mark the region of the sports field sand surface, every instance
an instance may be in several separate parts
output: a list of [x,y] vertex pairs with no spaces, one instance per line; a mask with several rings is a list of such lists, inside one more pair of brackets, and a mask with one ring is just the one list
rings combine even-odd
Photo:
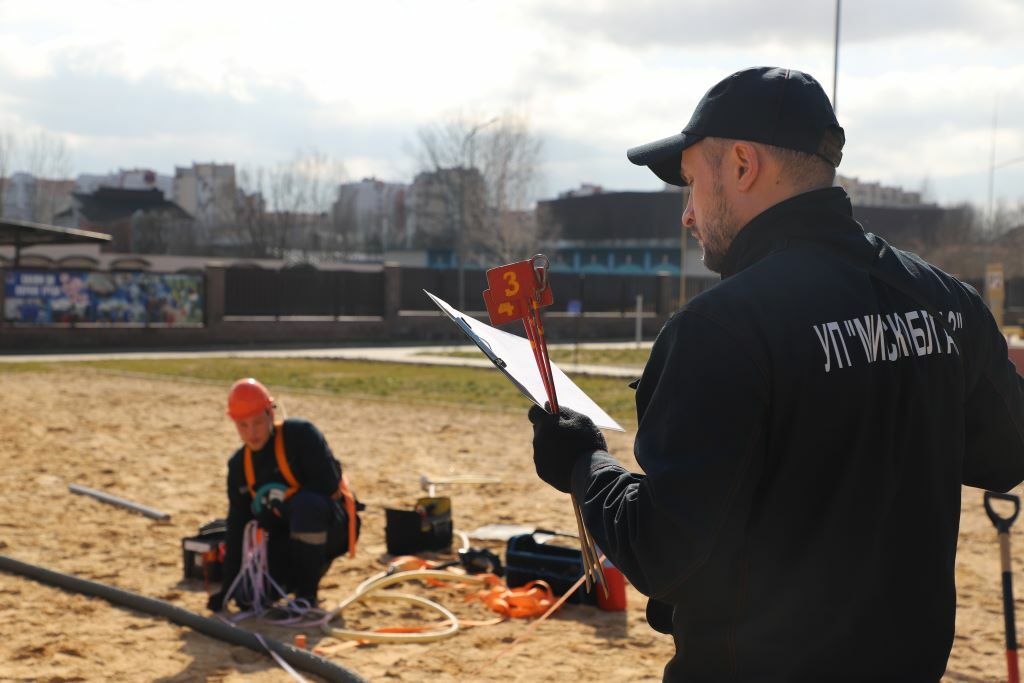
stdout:
[[[227,385],[119,375],[68,366],[66,371],[0,373],[0,426],[3,466],[0,470],[0,553],[23,561],[119,587],[205,614],[206,591],[201,581],[183,581],[180,541],[204,523],[226,514],[225,477],[227,456],[237,447],[237,435],[222,411]],[[421,494],[419,475],[479,474],[501,477],[501,483],[444,487],[438,492],[452,497],[456,527],[467,531],[489,523],[512,523],[571,530],[575,525],[568,499],[538,482],[532,470],[526,405],[506,411],[342,398],[277,390],[289,415],[309,418],[322,429],[367,507],[358,557],[337,559],[322,584],[322,596],[330,607],[385,565],[384,507],[407,507]],[[268,656],[217,641],[166,621],[0,572],[0,681],[292,681]],[[507,646],[528,627],[525,619],[467,629],[446,640],[427,644],[347,646],[312,629],[306,631],[310,644],[324,649],[332,659],[373,681],[656,681],[673,650],[670,638],[650,630],[644,619],[644,598],[628,587],[628,612],[614,613],[569,604],[510,650]],[[997,681],[1005,678],[998,548],[994,531],[982,508],[980,491],[965,489],[957,571],[959,612],[955,642],[945,681]],[[370,605],[347,612],[350,627],[367,628],[416,623],[414,610]],[[99,489],[170,513],[170,522],[161,522],[69,492],[72,483]],[[467,590],[406,586],[411,591],[439,601],[464,618],[480,620],[494,616],[481,605],[462,601]],[[607,433],[610,449],[631,467],[632,421],[626,434]],[[289,643],[296,631],[249,620],[243,626]],[[1024,540],[1015,532],[1014,561],[1024,567]],[[502,544],[473,543],[499,550]]]

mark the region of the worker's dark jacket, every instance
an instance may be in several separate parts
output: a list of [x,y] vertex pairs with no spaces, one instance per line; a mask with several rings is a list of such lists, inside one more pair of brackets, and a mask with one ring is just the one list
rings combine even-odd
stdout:
[[[334,456],[322,433],[310,422],[300,419],[286,419],[282,425],[286,457],[293,474],[303,489],[330,497],[338,490],[341,473],[341,465]],[[227,543],[222,584],[226,590],[240,569],[244,526],[253,519],[252,500],[244,470],[244,445],[228,461],[227,483],[229,506],[227,525]],[[278,466],[275,453],[275,438],[273,432],[262,450],[252,453],[255,487],[257,491],[266,484],[274,482],[287,486],[287,482]]]
[[[661,330],[636,391],[638,426],[634,454],[645,475],[630,474],[601,451],[576,462],[572,488],[598,544],[639,590],[674,607],[670,623],[678,652],[664,672],[670,681],[939,681],[954,639],[954,573],[962,484],[1004,491],[1024,480],[1024,394],[1002,336],[977,291],[910,254],[893,248],[855,223],[845,191],[833,188],[803,194],[768,209],[744,227],[728,250],[721,283],[687,303]],[[981,492],[968,492],[970,505],[981,505]]]

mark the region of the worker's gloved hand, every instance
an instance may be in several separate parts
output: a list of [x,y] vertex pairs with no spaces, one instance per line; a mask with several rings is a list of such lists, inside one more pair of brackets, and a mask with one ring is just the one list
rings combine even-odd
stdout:
[[279,488],[273,488],[268,490],[261,500],[260,510],[256,515],[256,519],[259,526],[266,531],[272,533],[278,532],[284,529],[286,523],[284,513],[284,490]]
[[[209,596],[207,604],[207,608],[211,611],[218,612],[228,609],[225,598],[225,591],[221,590]],[[252,606],[251,600],[244,599],[239,597],[237,588],[233,596],[235,604],[238,608],[244,611],[249,610]]]
[[528,415],[534,429],[533,447],[535,468],[539,477],[558,490],[566,493],[570,492],[572,468],[578,458],[598,450],[607,451],[607,446],[604,437],[590,418],[566,407],[561,407],[558,415],[553,415],[536,406],[532,406]]

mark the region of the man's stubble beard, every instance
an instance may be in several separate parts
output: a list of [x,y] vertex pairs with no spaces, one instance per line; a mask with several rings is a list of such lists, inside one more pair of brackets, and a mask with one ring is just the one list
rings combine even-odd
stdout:
[[736,226],[731,208],[727,202],[724,193],[724,185],[721,180],[721,174],[719,170],[712,178],[712,204],[702,225],[698,226],[703,250],[703,261],[706,267],[713,272],[720,273],[726,255],[739,226]]

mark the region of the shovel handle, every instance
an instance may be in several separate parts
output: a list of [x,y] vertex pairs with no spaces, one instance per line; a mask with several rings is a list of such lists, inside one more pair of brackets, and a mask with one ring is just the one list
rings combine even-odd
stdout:
[[[1008,674],[1008,683],[1019,683],[1018,654],[1017,649],[1010,553],[1010,528],[1020,512],[1020,498],[1016,495],[987,491],[984,494],[984,503],[987,515],[997,529],[1000,545],[1003,597],[1004,624],[1006,640],[1006,655]],[[1013,513],[1008,517],[1001,517],[993,508],[990,502],[994,499],[1013,503]]]
[[[984,496],[984,504],[987,515],[996,528],[998,533],[1009,533],[1010,528],[1018,516],[1020,509],[1020,498],[1016,495],[989,491],[985,491]],[[993,499],[1005,501],[1013,503],[1014,508],[1012,514],[1008,517],[1002,517],[992,508],[991,501]]]

